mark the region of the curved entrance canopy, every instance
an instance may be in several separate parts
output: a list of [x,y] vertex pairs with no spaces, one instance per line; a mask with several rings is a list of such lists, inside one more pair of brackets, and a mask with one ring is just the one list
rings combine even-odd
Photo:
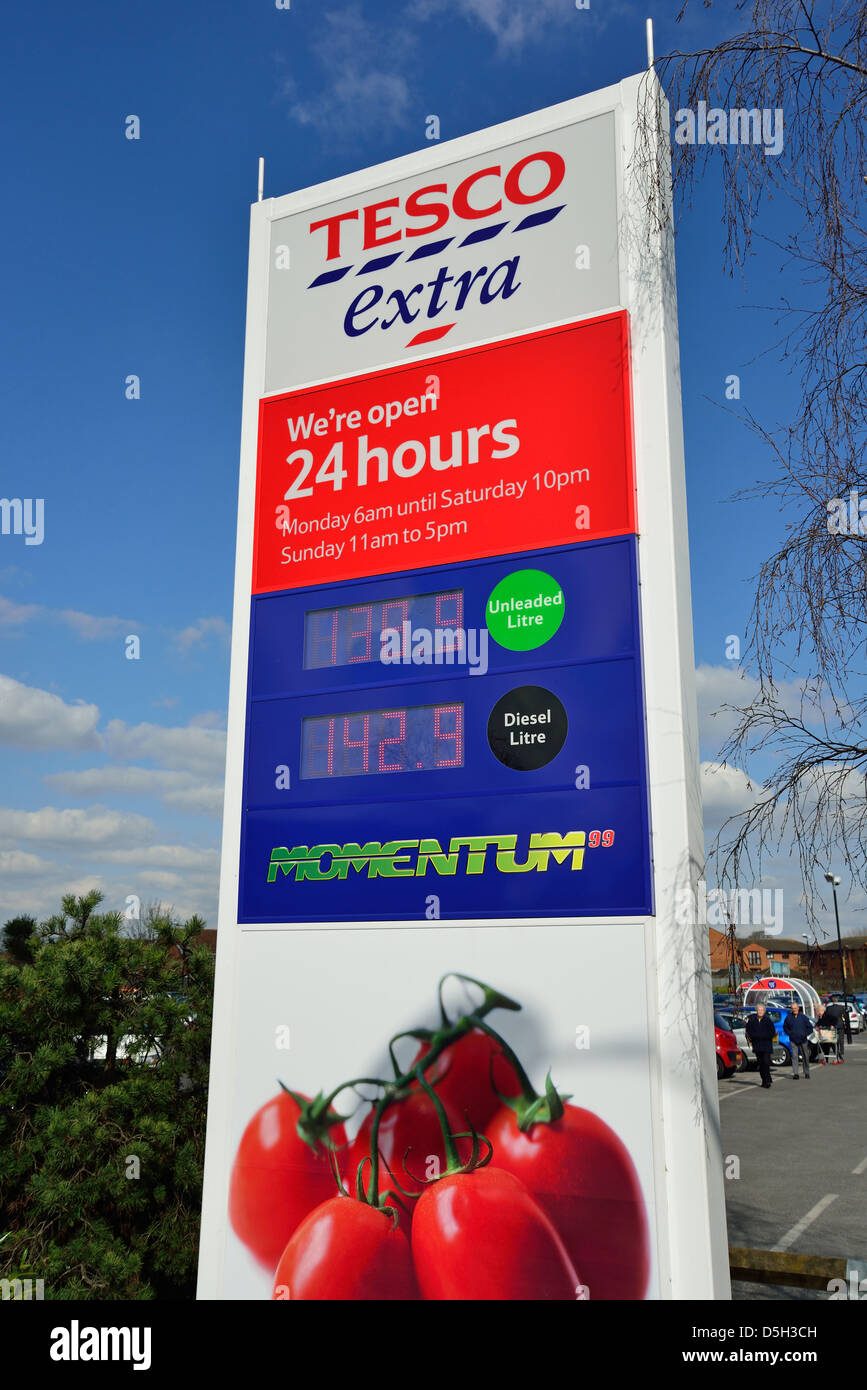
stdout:
[[799,1002],[804,1012],[815,1019],[821,1003],[818,993],[808,982],[796,978],[768,976],[741,985],[743,1008],[754,1008],[758,1003],[771,1004],[784,1008],[790,1008],[793,1001]]

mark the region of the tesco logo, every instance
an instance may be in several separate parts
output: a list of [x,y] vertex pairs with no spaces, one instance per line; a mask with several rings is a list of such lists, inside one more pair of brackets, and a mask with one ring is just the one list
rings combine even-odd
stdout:
[[[556,151],[539,151],[520,158],[504,175],[500,164],[479,168],[460,181],[450,194],[447,183],[433,183],[413,191],[404,200],[394,197],[312,222],[309,229],[311,235],[324,231],[326,262],[350,253],[343,242],[353,242],[356,253],[360,234],[362,251],[368,251],[391,245],[404,239],[429,236],[443,228],[452,215],[464,221],[474,221],[490,217],[502,211],[506,203],[521,207],[542,201],[556,191],[565,177],[565,160]],[[344,239],[344,228],[351,234]]]

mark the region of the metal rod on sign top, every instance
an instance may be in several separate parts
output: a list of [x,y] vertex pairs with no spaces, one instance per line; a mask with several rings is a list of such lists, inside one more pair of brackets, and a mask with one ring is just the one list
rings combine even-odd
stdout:
[[647,58],[647,65],[648,69],[652,68],[655,60],[654,55],[653,30],[653,23],[652,18],[646,18],[646,36]]
[[265,164],[264,157],[259,157],[258,164],[258,200],[260,203],[263,199],[264,191],[264,168]]

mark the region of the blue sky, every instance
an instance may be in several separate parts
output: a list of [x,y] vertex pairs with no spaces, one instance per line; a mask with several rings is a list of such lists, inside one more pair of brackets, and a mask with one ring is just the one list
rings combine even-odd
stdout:
[[[425,117],[437,113],[445,140],[608,84],[644,66],[644,5],[617,0],[577,10],[572,0],[294,0],[283,10],[271,0],[155,0],[146,7],[88,0],[76,6],[51,1],[7,9],[3,23],[6,68],[0,94],[8,214],[0,224],[4,278],[2,495],[45,498],[45,543],[27,548],[20,536],[0,536],[0,921],[15,910],[52,911],[62,891],[100,886],[114,907],[133,894],[215,919],[238,456],[248,219],[260,154],[266,158],[266,194],[280,194],[426,146]],[[752,574],[782,522],[769,509],[726,501],[766,469],[757,446],[742,425],[722,411],[726,375],[740,374],[743,405],[770,423],[787,416],[793,389],[773,355],[756,355],[775,340],[772,321],[747,305],[772,302],[784,285],[774,259],[758,255],[744,285],[723,274],[720,190],[711,175],[679,229],[678,270],[697,664],[704,709],[735,693],[735,675],[723,657],[727,634],[744,632]],[[691,6],[681,26],[673,23],[679,0],[655,6],[656,52],[711,43],[733,27],[733,6]],[[719,782],[708,798],[708,825],[744,794],[737,780]],[[784,856],[771,883],[785,884],[792,908],[786,929],[797,929],[797,885]],[[124,381],[132,372],[141,378],[141,400],[125,400]],[[141,118],[141,140],[123,138],[129,114]],[[141,659],[125,659],[125,638],[140,637]],[[702,754],[711,759],[720,740],[710,723]]]

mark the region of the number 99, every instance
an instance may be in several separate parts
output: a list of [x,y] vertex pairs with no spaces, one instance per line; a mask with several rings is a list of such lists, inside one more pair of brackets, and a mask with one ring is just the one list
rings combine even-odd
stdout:
[[592,848],[598,847],[600,843],[605,847],[609,847],[614,843],[615,831],[607,828],[605,831],[593,830],[588,833],[588,846]]

